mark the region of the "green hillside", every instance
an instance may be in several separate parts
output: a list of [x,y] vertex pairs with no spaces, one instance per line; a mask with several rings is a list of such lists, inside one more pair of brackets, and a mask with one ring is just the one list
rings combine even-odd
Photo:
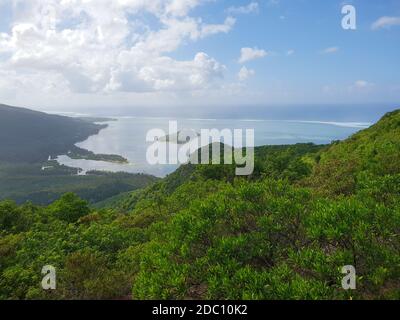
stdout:
[[[344,141],[327,146],[304,145],[265,147],[256,149],[256,170],[252,176],[238,178],[233,175],[233,166],[184,166],[167,178],[142,190],[124,194],[104,202],[105,208],[90,209],[86,202],[69,193],[47,207],[37,207],[30,204],[18,206],[8,201],[0,203],[0,299],[119,299],[128,297],[139,299],[400,299],[400,227],[399,120],[400,111],[387,115],[374,126]],[[55,266],[58,274],[57,290],[50,293],[40,290],[41,268],[48,264]],[[357,290],[346,291],[341,286],[344,265],[353,265],[357,273]]]
[[354,193],[360,181],[366,179],[366,175],[373,176],[369,179],[386,175],[396,175],[400,173],[400,110],[398,110],[387,114],[376,124],[370,128],[357,133],[350,138],[343,142],[333,144],[330,148],[320,154],[318,164],[315,166],[313,174],[307,182],[312,186],[319,190],[322,194],[333,195],[346,195]]
[[48,159],[49,155],[54,156],[67,153],[76,143],[84,140],[91,135],[96,134],[107,125],[99,125],[84,120],[43,113],[26,109],[0,105],[0,161],[26,163],[44,162]]
[[[293,183],[302,179],[310,174],[318,152],[326,148],[326,146],[320,146],[311,144],[304,144],[255,147],[255,168],[253,173],[248,179],[252,181],[259,180],[267,177],[275,179],[288,179]],[[131,193],[125,193],[103,201],[97,205],[98,207],[109,208],[117,208],[122,211],[126,212],[135,208],[136,203],[143,199],[152,199],[158,195],[163,196],[171,195],[177,188],[186,183],[207,180],[220,180],[226,182],[232,182],[236,179],[235,172],[236,165],[196,165],[188,164],[180,167],[174,172],[155,184],[148,187],[148,188]],[[221,155],[225,151],[221,146]]]

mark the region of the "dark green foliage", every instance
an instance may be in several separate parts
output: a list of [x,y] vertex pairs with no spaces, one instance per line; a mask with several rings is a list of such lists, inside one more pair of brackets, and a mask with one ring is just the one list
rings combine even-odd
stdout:
[[[142,242],[146,239],[142,230],[135,228],[128,228],[120,221],[123,217],[110,211],[91,212],[86,202],[69,193],[47,208],[34,207],[33,216],[34,221],[22,232],[16,233],[15,228],[10,228],[8,233],[4,233],[0,239],[0,299],[101,299],[122,298],[130,295],[132,277],[131,266],[125,264],[124,269],[120,268],[119,256],[123,257],[123,253],[131,247]],[[45,292],[40,286],[42,277],[41,272],[42,267],[49,264],[57,269],[57,292]],[[9,205],[7,202],[1,205]]]
[[12,201],[4,201],[0,203],[0,235],[3,233],[17,233],[28,230],[34,221],[34,217],[35,207],[29,204],[19,207]]
[[0,142],[1,148],[0,157],[0,161],[30,163],[42,162],[47,160],[49,155],[54,156],[64,154],[78,142],[84,140],[89,136],[97,133],[107,125],[99,125],[83,120],[54,115],[47,114],[26,109],[0,105]]
[[122,298],[115,295],[118,292],[128,292],[129,288],[129,277],[122,272],[112,269],[107,256],[97,252],[92,252],[89,250],[81,250],[68,255],[65,262],[65,267],[60,275],[61,281],[60,285],[62,293],[61,294],[64,299],[103,299]]
[[129,161],[125,158],[119,155],[107,154],[96,154],[91,151],[74,146],[72,146],[68,152],[68,156],[72,159],[81,159],[97,161],[102,161],[118,163],[129,163]]
[[48,207],[49,212],[57,217],[57,218],[66,222],[72,223],[77,222],[80,218],[89,214],[90,210],[86,201],[82,200],[73,193],[67,193]]
[[254,175],[259,176],[277,179],[287,179],[292,182],[300,180],[310,174],[318,156],[317,152],[325,149],[325,146],[319,146],[311,143],[309,144],[298,144],[290,146],[267,146],[256,148],[256,170]]
[[50,162],[54,169],[43,171],[41,169],[42,164],[20,164],[0,163],[0,200],[5,199],[11,199],[20,204],[25,202],[30,201],[36,204],[47,205],[56,200],[67,192],[73,192],[93,204],[125,192],[143,188],[153,183],[159,179],[150,175],[142,174],[116,173],[110,173],[93,171],[84,176],[76,176],[76,169],[58,165],[56,162]]

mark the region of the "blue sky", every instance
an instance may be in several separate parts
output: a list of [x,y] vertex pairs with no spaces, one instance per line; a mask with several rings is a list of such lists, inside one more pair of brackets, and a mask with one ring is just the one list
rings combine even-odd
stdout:
[[[355,0],[351,1],[323,0],[156,0],[152,1],[132,0],[102,1],[58,0],[0,0],[0,102],[31,106],[65,108],[66,104],[77,107],[144,105],[149,107],[164,105],[201,106],[207,104],[216,105],[327,104],[400,103],[400,0]],[[346,4],[352,4],[356,10],[357,30],[343,30],[341,23],[342,18],[341,9]]]

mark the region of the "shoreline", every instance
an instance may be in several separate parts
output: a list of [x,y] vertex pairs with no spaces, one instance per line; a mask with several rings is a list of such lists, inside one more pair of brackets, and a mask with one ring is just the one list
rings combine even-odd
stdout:
[[55,156],[56,159],[60,156],[65,155],[75,160],[86,160],[107,162],[111,163],[120,164],[129,164],[129,160],[120,155],[114,154],[97,154],[89,150],[81,148],[76,145],[89,139],[90,137],[98,135],[102,130],[106,129],[110,126],[105,123],[103,124],[102,122],[118,121],[118,119],[111,118],[95,117],[86,117],[84,118],[78,118],[82,121],[84,121],[98,126],[98,130],[84,139],[76,142],[74,144],[65,154],[60,154]]

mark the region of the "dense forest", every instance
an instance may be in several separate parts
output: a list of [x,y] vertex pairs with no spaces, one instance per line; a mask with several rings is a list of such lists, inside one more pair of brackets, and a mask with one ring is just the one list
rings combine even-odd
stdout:
[[22,204],[28,201],[40,205],[48,205],[61,197],[64,193],[73,192],[91,204],[99,202],[121,193],[131,191],[145,187],[159,179],[153,176],[145,174],[115,173],[108,173],[97,171],[91,171],[84,175],[77,175],[77,169],[59,165],[56,161],[51,161],[48,165],[53,166],[50,170],[41,171],[42,164],[4,163],[0,163],[0,200],[10,199]]
[[[234,165],[185,165],[167,177],[141,190],[125,193],[98,203],[95,209],[71,192],[47,206],[38,206],[28,203],[19,206],[11,201],[0,202],[0,299],[154,299],[400,299],[400,110],[385,115],[376,125],[354,135],[345,141],[325,146],[307,144],[256,148],[256,170],[251,177],[234,177]],[[57,271],[57,290],[45,291],[40,287],[43,265],[53,265]],[[343,291],[341,284],[343,265],[353,265],[357,273],[357,290]]]

